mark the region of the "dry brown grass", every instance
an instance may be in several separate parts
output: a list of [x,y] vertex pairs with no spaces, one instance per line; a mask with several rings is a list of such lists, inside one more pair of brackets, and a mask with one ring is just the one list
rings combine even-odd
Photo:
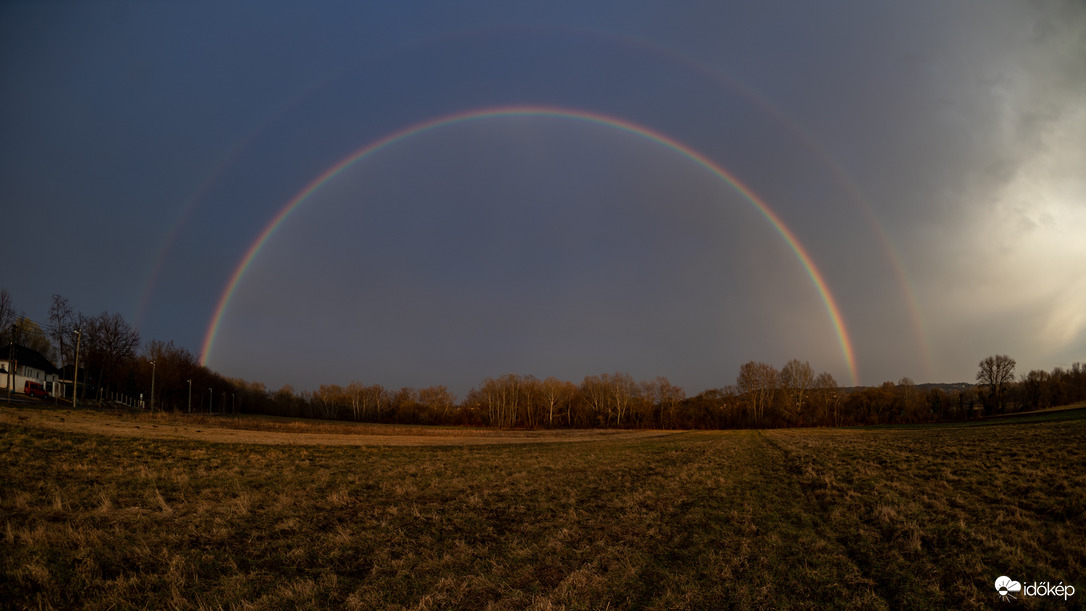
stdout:
[[185,414],[33,408],[0,407],[0,423],[50,429],[63,432],[99,434],[147,439],[185,439],[216,443],[232,443],[274,445],[379,445],[402,446],[534,444],[593,441],[605,438],[616,439],[654,437],[672,434],[676,431],[636,430],[507,430],[460,427],[438,427],[301,420],[260,416],[212,416],[197,414]]
[[[1086,419],[1066,414],[1043,421],[1025,421],[997,426],[936,426],[905,429],[796,430],[693,433],[646,439],[604,438],[593,443],[424,447],[275,446],[84,434],[0,423],[0,600],[19,608],[458,608],[533,609],[660,608],[988,608],[1001,605],[992,584],[998,575],[1083,585],[1086,554]],[[1037,607],[1036,598],[1018,606]]]

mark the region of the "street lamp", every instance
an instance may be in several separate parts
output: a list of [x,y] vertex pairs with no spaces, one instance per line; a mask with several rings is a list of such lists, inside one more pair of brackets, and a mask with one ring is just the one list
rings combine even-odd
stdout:
[[77,329],[73,331],[77,338],[77,343],[75,355],[75,361],[73,375],[73,392],[72,403],[73,409],[77,407],[78,371],[79,353],[81,338],[81,329]]
[[155,380],[156,360],[149,361],[152,365],[152,380],[151,389],[150,406],[150,410],[153,415],[154,412],[154,405],[155,395],[154,390],[155,384]]
[[8,395],[7,399],[9,406],[11,403],[11,397],[14,384],[14,355],[14,349],[16,325],[14,322],[11,326],[11,341],[9,350],[8,371]]
[[213,413],[213,390],[210,386],[209,389],[209,414]]
[[191,413],[191,406],[192,384],[192,379],[187,380],[189,386],[188,391],[188,401],[187,410],[190,415]]

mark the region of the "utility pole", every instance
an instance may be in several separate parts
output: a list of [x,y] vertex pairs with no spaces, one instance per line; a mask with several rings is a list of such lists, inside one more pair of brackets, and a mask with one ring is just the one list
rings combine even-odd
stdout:
[[209,414],[213,414],[213,390],[210,386],[209,389]]
[[9,346],[8,375],[8,391],[7,395],[8,404],[11,405],[11,397],[14,384],[14,343],[15,337],[16,325],[14,322],[11,327],[11,342]]
[[72,405],[73,409],[77,407],[78,381],[79,352],[81,340],[81,329],[77,329],[73,332],[77,335],[77,345],[75,355],[75,362],[73,374],[73,390]]
[[154,394],[155,380],[156,361],[153,360],[149,362],[152,364],[152,382],[151,386],[150,409],[152,415],[154,412],[155,392]]
[[190,415],[191,413],[191,406],[192,384],[192,379],[187,380],[189,386],[188,391],[188,401],[187,410]]

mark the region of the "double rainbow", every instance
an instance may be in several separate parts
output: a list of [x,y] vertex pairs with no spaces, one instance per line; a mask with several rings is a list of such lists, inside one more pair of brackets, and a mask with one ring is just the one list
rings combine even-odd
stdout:
[[853,383],[859,383],[852,344],[838,306],[821,273],[806,250],[780,217],[754,192],[726,170],[695,150],[665,135],[648,128],[622,119],[581,110],[551,107],[515,106],[471,110],[442,116],[417,123],[389,134],[355,151],[320,174],[285,204],[254,241],[232,274],[218,302],[203,342],[201,364],[207,364],[225,312],[241,279],[266,242],[284,221],[314,193],[345,169],[369,156],[406,139],[446,126],[488,119],[518,117],[561,118],[606,126],[639,136],[669,149],[707,169],[738,192],[768,220],[794,253],[817,289],[833,325]]

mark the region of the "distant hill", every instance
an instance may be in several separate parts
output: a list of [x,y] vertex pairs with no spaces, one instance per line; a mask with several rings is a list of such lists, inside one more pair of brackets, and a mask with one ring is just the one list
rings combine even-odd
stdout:
[[968,390],[976,387],[976,383],[960,382],[955,383],[929,383],[917,384],[917,388],[924,390],[936,389],[940,389],[947,392],[953,391]]
[[[925,383],[915,384],[916,388],[922,391],[927,391],[933,389],[939,389],[945,392],[949,392],[967,390],[975,388],[977,384],[965,382],[958,382],[954,383]],[[842,387],[841,390],[846,394],[868,388],[877,388],[870,386],[854,386],[852,387]]]

